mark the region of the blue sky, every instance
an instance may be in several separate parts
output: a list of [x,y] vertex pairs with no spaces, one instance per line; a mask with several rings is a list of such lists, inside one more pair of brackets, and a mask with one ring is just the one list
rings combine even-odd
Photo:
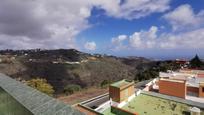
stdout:
[[[130,20],[112,17],[106,15],[104,10],[95,8],[92,10],[91,15],[88,19],[90,23],[94,26],[87,29],[80,33],[77,37],[81,39],[85,39],[90,41],[94,41],[97,45],[96,50],[92,51],[84,50],[92,53],[98,52],[99,53],[106,53],[115,55],[120,56],[130,56],[128,55],[140,56],[156,58],[168,59],[169,58],[190,58],[194,56],[195,54],[199,54],[202,57],[204,57],[204,53],[203,48],[187,48],[189,47],[162,49],[163,48],[159,48],[129,49],[121,49],[117,51],[111,50],[109,46],[111,46],[111,39],[118,36],[119,35],[130,35],[134,33],[142,30],[147,31],[151,26],[155,26],[161,29],[156,33],[159,35],[165,33],[171,33],[180,34],[185,32],[189,32],[189,30],[181,30],[173,31],[172,27],[173,26],[167,22],[169,21],[162,18],[165,14],[166,14],[173,11],[177,8],[183,5],[189,5],[192,9],[192,11],[196,14],[200,12],[202,10],[204,10],[204,1],[202,0],[195,0],[197,1],[189,0],[173,0],[169,2],[169,4],[170,8],[167,10],[163,12],[157,13],[153,13],[147,16],[138,19],[134,19]],[[197,27],[192,29],[192,31],[197,29]],[[123,44],[127,45],[129,44],[125,43]],[[204,40],[204,36],[202,39]]]
[[190,58],[197,54],[203,58],[204,58],[204,0],[86,0],[88,1],[80,0],[71,1],[69,0],[39,0],[22,2],[25,0],[0,0],[0,49],[23,49],[44,48],[42,49],[74,48],[84,52],[108,54],[119,56],[141,56],[151,58],[167,59],[182,58]]

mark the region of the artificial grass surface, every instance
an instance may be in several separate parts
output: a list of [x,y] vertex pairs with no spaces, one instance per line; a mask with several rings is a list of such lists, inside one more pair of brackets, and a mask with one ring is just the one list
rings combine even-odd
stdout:
[[[189,108],[193,107],[192,106],[185,104],[173,101],[160,98],[144,94],[140,94],[140,95],[136,97],[132,100],[129,102],[123,107],[122,108],[129,111],[138,113],[140,115],[188,115]],[[105,115],[116,115],[113,113],[111,113],[111,108],[107,108],[103,113]],[[204,111],[202,109],[201,115],[204,115]]]
[[159,98],[147,95],[141,94],[140,95],[134,98],[133,100],[123,107],[123,109],[127,109],[126,110],[139,113],[139,115],[183,115],[184,112],[188,111],[190,106],[189,106],[185,104],[180,103],[169,100]]

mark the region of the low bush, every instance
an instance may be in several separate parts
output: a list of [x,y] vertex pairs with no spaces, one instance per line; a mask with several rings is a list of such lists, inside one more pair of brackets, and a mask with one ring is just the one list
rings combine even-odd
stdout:
[[100,88],[105,88],[106,87],[110,84],[108,80],[103,80],[100,85],[102,87]]
[[64,92],[66,95],[73,94],[73,93],[81,90],[82,89],[80,85],[74,84],[70,84],[64,87]]

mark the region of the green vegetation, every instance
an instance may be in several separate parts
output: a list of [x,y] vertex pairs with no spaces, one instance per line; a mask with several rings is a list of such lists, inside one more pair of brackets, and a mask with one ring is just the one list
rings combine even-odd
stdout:
[[190,60],[190,67],[193,68],[203,68],[204,70],[204,64],[203,63],[198,56],[197,54],[193,59]]
[[101,88],[105,88],[109,86],[110,82],[107,80],[103,80],[100,85],[101,85]]
[[38,90],[51,96],[53,95],[54,91],[52,86],[48,83],[47,84],[47,80],[45,79],[35,78],[37,79],[32,79],[28,81],[26,81],[26,83],[27,85],[32,87]]
[[[72,49],[47,50],[46,50],[35,49],[31,50],[16,50],[18,51],[12,50],[0,51],[0,55],[4,56],[6,58],[15,57],[12,63],[0,63],[0,72],[10,76],[13,78],[19,78],[22,80],[28,80],[35,79],[35,75],[40,78],[46,79],[49,84],[52,85],[54,90],[55,90],[55,94],[59,94],[59,95],[64,93],[64,89],[67,84],[76,84],[83,88],[98,87],[103,88],[107,87],[109,83],[125,79],[133,80],[135,75],[139,72],[143,70],[144,65],[148,68],[153,61],[143,58],[137,58],[132,57],[130,58],[126,58],[111,56],[102,55],[96,54],[98,55],[93,55],[85,53]],[[76,63],[73,62],[78,62]]]
[[[86,53],[81,52],[73,49],[46,50],[35,49],[33,50],[17,50],[19,51],[12,50],[0,51],[0,55],[4,56],[0,59],[11,59],[13,63],[0,63],[0,72],[10,76],[13,78],[19,78],[22,80],[28,80],[35,79],[35,75],[41,78],[46,79],[49,84],[52,85],[54,90],[55,90],[55,94],[63,94],[65,88],[67,84],[76,84],[83,88],[98,87],[103,88],[107,87],[110,83],[124,79],[133,80],[137,81],[148,80],[157,77],[160,71],[175,70],[181,66],[173,61],[153,61],[145,58],[139,57],[126,57],[128,58],[111,56],[102,55],[96,54],[98,55],[93,55]],[[12,59],[13,56],[16,59]],[[204,66],[201,67],[204,69]]]
[[148,80],[152,78],[156,78],[159,74],[160,73],[156,70],[148,69],[150,70],[146,70],[143,72],[138,72],[140,73],[136,74],[135,79],[137,81]]
[[89,60],[89,61],[85,63],[81,63],[78,67],[74,68],[70,73],[74,75],[75,77],[73,78],[80,78],[81,81],[84,82],[86,87],[90,87],[94,86],[103,87],[108,85],[109,83],[121,80],[126,78],[127,79],[133,79],[134,75],[135,74],[131,71],[130,71],[132,68],[120,62],[120,61],[113,58],[109,58],[103,57],[105,58],[97,58],[97,60]]
[[66,95],[70,94],[74,94],[73,93],[81,90],[81,86],[76,84],[72,84],[65,86],[64,91],[64,92]]
[[147,69],[145,69],[142,71],[138,72],[135,76],[135,81],[149,80],[150,79],[155,78],[159,76],[159,72],[166,72],[168,70],[172,70],[174,71],[180,68],[180,65],[173,61],[164,61],[162,62],[158,62],[153,66]]

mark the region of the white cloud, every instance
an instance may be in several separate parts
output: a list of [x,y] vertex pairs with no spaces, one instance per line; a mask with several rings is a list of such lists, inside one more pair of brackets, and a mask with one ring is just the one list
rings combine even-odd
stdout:
[[131,47],[136,48],[140,48],[138,49],[145,48],[153,48],[155,44],[155,41],[157,37],[157,34],[158,28],[154,26],[153,26],[148,30],[150,31],[144,31],[136,32],[132,35],[130,37],[129,42]]
[[127,39],[127,36],[125,35],[119,35],[118,37],[114,38],[112,38],[112,43],[117,44],[119,44],[126,39]]
[[[155,39],[157,38],[157,34],[158,28],[156,26],[152,26],[148,31],[143,31],[143,30],[139,32],[135,32],[135,33],[129,36],[125,35],[119,35],[118,37],[114,38],[112,38],[112,42],[113,50],[119,50],[133,48],[143,49],[144,48],[153,48],[155,44]],[[125,45],[124,44],[124,43],[127,39],[129,42],[129,46]]]
[[158,44],[160,48],[171,49],[173,48],[174,49],[178,48],[183,49],[203,49],[204,47],[204,28],[199,29],[195,30],[182,33],[178,34],[174,34],[170,33],[161,35],[159,39]]
[[106,0],[108,1],[102,0],[103,1],[102,3],[101,1],[102,5],[100,5],[103,10],[104,8],[107,14],[107,15],[112,16],[118,18],[122,18],[132,20],[132,19],[136,19],[150,15],[152,13],[156,13],[163,12],[169,9],[170,8],[169,5],[170,0],[125,0],[125,2],[121,4],[121,0]]
[[91,50],[95,50],[96,48],[96,43],[92,41],[93,42],[86,42],[84,46],[86,48],[84,49]]
[[[193,30],[181,33],[176,34],[169,32],[171,33],[161,33],[158,35],[157,36],[158,28],[154,26],[152,26],[148,31],[144,31],[144,30],[137,32],[136,32],[129,36],[126,40],[129,40],[129,44],[125,45],[126,49],[204,49],[204,28]],[[117,48],[119,46],[115,46],[115,44],[111,44],[113,45]]]
[[88,19],[91,15],[91,11],[93,7],[102,8],[106,13],[106,15],[111,16],[116,18],[131,19],[135,19],[146,16],[150,15],[151,13],[160,12],[166,11],[169,7],[169,0],[126,0],[122,5],[120,0],[0,0],[0,42],[0,48],[19,48],[17,49],[26,48],[77,48],[76,41],[75,37],[82,31],[90,26]]
[[125,35],[119,35],[118,37],[112,38],[111,42],[113,45],[115,47],[111,49],[114,50],[118,50],[125,49],[126,48],[123,42],[127,39],[129,38]]
[[163,16],[172,26],[173,28],[173,30],[186,29],[186,27],[192,27],[190,28],[195,27],[201,26],[202,23],[203,25],[204,17],[204,10],[203,10],[196,14],[193,10],[191,6],[187,4],[183,4],[185,5],[182,5],[177,8],[171,12],[168,13]]
[[1,44],[1,48],[40,48],[76,48],[75,41],[75,36],[80,32],[88,27],[89,27],[88,21],[86,20],[90,15],[91,9],[87,3],[83,2],[83,0],[74,1],[60,0],[31,0],[27,1],[23,0],[0,0],[1,4],[0,5],[0,41],[5,41]]

